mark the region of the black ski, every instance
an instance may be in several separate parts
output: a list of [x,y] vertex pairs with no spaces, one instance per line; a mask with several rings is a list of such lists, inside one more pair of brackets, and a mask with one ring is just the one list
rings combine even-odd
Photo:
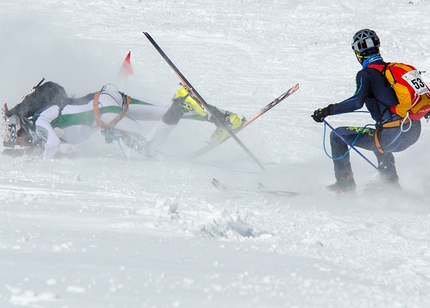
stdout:
[[235,193],[258,194],[269,195],[273,195],[289,197],[293,197],[299,195],[301,194],[297,192],[296,192],[280,190],[273,190],[269,189],[260,183],[258,188],[253,189],[242,187],[229,185],[219,181],[218,180],[214,178],[211,183],[215,186],[214,187],[221,191],[226,192]]

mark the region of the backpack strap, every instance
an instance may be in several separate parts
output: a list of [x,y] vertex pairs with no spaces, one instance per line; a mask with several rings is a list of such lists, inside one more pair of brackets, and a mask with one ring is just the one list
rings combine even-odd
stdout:
[[[387,78],[386,79],[387,70],[389,71],[395,81],[394,75],[389,68],[391,64],[391,62],[383,62],[382,64],[378,64],[374,63],[368,65],[367,68],[375,69],[376,70],[380,72],[384,78],[384,82],[386,87],[389,86],[389,82]],[[377,106],[380,117],[377,122],[381,122],[383,116],[388,110],[390,118],[395,115],[394,111],[393,113],[390,106],[388,106],[383,103],[378,101],[378,105]],[[379,104],[383,105],[384,109],[382,111]]]
[[[390,71],[390,72],[392,76],[392,73],[388,68],[389,67],[391,63],[389,62],[383,62],[383,64],[377,64],[373,63],[368,65],[367,68],[369,68],[374,69],[378,71],[384,76],[385,80],[385,85],[386,87],[389,83],[386,77],[386,73],[387,69]],[[394,76],[393,77],[394,79]]]
[[93,101],[93,105],[94,117],[96,122],[99,127],[104,128],[111,128],[115,126],[121,119],[125,117],[127,111],[131,100],[131,97],[128,96],[120,92],[119,92],[121,95],[123,99],[121,111],[109,124],[105,124],[100,118],[99,98],[100,98],[101,91],[94,93]]

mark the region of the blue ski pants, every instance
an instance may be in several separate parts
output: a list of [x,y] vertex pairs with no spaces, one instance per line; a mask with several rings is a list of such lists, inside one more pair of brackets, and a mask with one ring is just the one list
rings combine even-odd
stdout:
[[[373,151],[377,158],[379,170],[386,179],[397,178],[397,174],[393,152],[399,152],[406,149],[417,141],[421,132],[421,121],[411,121],[402,127],[401,126],[390,128],[380,128],[376,129],[372,128],[352,127],[352,126],[336,128],[336,131],[355,147]],[[348,150],[348,145],[332,131],[330,137],[330,141],[334,166],[335,177],[338,182],[344,179],[352,172]],[[378,138],[383,151],[383,154],[378,149],[375,142],[375,134],[378,134]]]

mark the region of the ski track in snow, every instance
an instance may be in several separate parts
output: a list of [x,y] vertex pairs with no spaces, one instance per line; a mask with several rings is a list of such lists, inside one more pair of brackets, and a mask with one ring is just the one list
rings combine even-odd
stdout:
[[[430,1],[361,1],[359,5],[353,1],[205,0],[183,1],[148,0],[142,1],[23,0],[14,2],[0,1],[2,56],[0,92],[10,108],[43,77],[61,83],[68,93],[81,96],[99,89],[104,83],[113,83],[130,95],[168,102],[178,86],[177,78],[145,38],[141,31],[148,31],[208,103],[248,116],[299,81],[301,89],[237,135],[268,169],[263,173],[232,139],[192,162],[175,159],[203,146],[214,129],[212,124],[182,120],[169,140],[165,152],[156,159],[148,160],[124,148],[126,158],[116,144],[106,144],[99,132],[83,145],[63,145],[55,160],[46,160],[25,156],[16,158],[1,155],[0,167],[0,307],[427,307],[430,302],[430,214],[428,191],[430,181],[427,164],[430,124],[423,122],[422,136],[415,146],[395,156],[404,192],[366,196],[363,188],[377,179],[372,168],[356,155],[351,153],[358,189],[356,198],[338,198],[323,191],[333,181],[332,164],[322,150],[322,127],[309,118],[314,109],[345,99],[354,92],[354,76],[359,67],[349,46],[353,33],[362,28],[375,29],[382,40],[381,53],[386,60],[412,63],[420,69],[430,71],[430,38],[426,32],[430,25],[424,14],[430,10]],[[213,177],[232,184],[255,189],[260,181],[272,189],[299,191],[304,194],[292,198],[219,192],[210,184]],[[367,115],[345,115],[329,119],[332,125],[362,125],[370,121]],[[130,49],[135,75],[120,81],[114,79],[124,57]],[[423,77],[429,83],[428,73]]]

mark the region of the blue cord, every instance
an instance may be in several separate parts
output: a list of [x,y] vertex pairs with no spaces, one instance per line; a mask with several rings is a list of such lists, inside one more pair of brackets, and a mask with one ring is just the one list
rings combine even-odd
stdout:
[[122,146],[119,137],[117,141],[120,148],[124,157],[127,157]]
[[[328,124],[324,123],[323,138],[322,142],[323,144],[323,148],[326,155],[328,157],[333,160],[340,160],[347,156],[351,150],[351,147],[349,147],[347,151],[341,156],[336,158],[331,156],[328,152],[326,148],[325,139],[326,139],[327,125]],[[351,144],[353,146],[354,146],[359,137],[365,129],[369,126],[373,126],[373,124],[367,124],[361,128],[356,137]],[[356,111],[354,112],[361,113],[368,113],[368,111]]]

